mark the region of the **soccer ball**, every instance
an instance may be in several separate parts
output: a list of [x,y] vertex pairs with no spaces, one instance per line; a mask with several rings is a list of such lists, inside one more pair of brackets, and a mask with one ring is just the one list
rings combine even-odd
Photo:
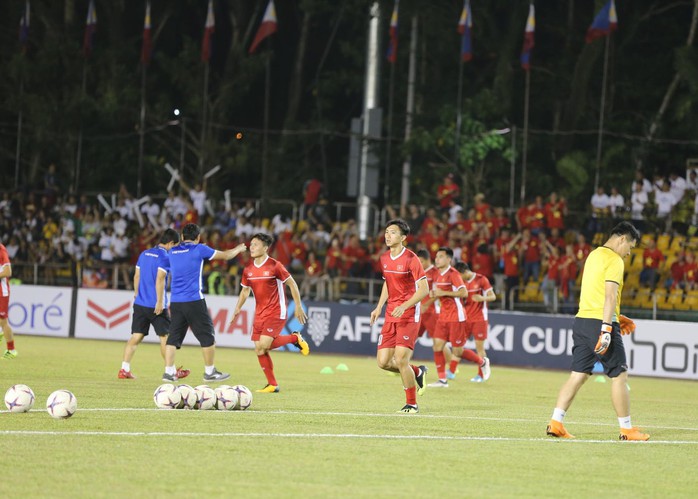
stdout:
[[217,401],[215,391],[211,388],[205,385],[201,385],[195,389],[197,400],[196,408],[200,410],[209,410],[214,409]]
[[217,398],[216,408],[219,410],[231,410],[237,405],[239,401],[239,397],[238,392],[228,385],[223,385],[215,389],[216,398]]
[[175,385],[167,383],[159,386],[155,391],[153,395],[153,399],[157,407],[161,409],[173,409],[177,407],[181,401],[182,396]]
[[35,400],[35,396],[31,388],[23,384],[16,384],[9,388],[6,393],[4,399],[6,407],[10,412],[17,413],[28,412],[33,406]]
[[237,392],[238,396],[238,402],[234,408],[236,410],[245,410],[250,407],[253,398],[252,393],[246,386],[242,385],[234,385],[233,390]]
[[76,412],[77,406],[77,400],[73,393],[67,390],[57,390],[50,394],[46,403],[47,412],[54,418],[59,419],[65,419],[71,417]]
[[194,409],[198,399],[194,388],[189,385],[181,384],[176,387],[181,396],[181,402],[177,405],[177,409]]

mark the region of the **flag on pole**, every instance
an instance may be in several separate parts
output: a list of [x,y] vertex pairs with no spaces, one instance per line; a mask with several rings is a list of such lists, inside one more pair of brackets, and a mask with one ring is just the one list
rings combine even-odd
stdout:
[[142,64],[146,65],[150,64],[152,49],[151,30],[150,1],[146,1],[146,6],[144,23],[143,38],[141,56],[141,60]]
[[210,60],[211,52],[211,37],[215,30],[215,20],[213,8],[213,0],[209,0],[204,34],[203,39],[202,45],[201,58],[203,62],[207,62]]
[[25,54],[27,50],[29,34],[30,18],[30,4],[29,0],[26,0],[25,8],[23,13],[20,19],[19,28],[19,37],[20,49],[21,53]]
[[277,19],[276,12],[273,0],[270,0],[266,9],[261,23],[249,49],[249,53],[251,54],[255,52],[261,42],[266,38],[277,31]]
[[387,54],[387,60],[393,65],[396,61],[398,41],[398,18],[399,0],[395,0],[394,8],[392,14],[390,24],[389,33],[390,37],[388,49]]
[[90,0],[86,20],[86,26],[84,34],[83,47],[83,51],[84,57],[88,58],[91,55],[93,46],[93,38],[97,28],[97,18],[94,4],[94,0]]
[[472,43],[471,39],[472,23],[472,17],[470,5],[470,0],[465,0],[464,5],[458,25],[458,32],[462,35],[461,48],[461,60],[465,62],[472,60]]
[[586,43],[590,43],[596,39],[609,35],[611,32],[616,30],[618,22],[615,4],[614,0],[609,0],[597,14],[587,32],[585,39]]
[[535,26],[535,9],[533,4],[531,3],[525,29],[522,52],[520,59],[522,68],[527,71],[530,70],[530,63],[531,53],[534,46]]

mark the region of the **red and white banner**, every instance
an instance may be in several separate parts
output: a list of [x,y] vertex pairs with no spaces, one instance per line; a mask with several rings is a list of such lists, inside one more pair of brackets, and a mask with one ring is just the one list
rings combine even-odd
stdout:
[[10,325],[15,333],[46,336],[69,337],[71,310],[73,289],[68,287],[12,285],[11,291],[8,317]]
[[[78,293],[75,326],[75,338],[82,338],[120,340],[125,341],[130,337],[133,299],[133,292],[89,289],[79,289]],[[244,348],[254,348],[250,338],[254,311],[254,299],[248,299],[235,323],[230,325],[232,313],[237,303],[237,297],[209,295],[206,300],[215,328],[217,346]],[[184,345],[199,345],[191,331],[185,338]],[[156,343],[158,339],[152,327],[150,333],[144,341]]]

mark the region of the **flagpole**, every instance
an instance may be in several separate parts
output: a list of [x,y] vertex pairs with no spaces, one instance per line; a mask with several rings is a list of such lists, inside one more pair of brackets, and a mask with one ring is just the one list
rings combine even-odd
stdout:
[[606,38],[605,45],[604,64],[603,69],[602,88],[598,134],[595,175],[594,188],[595,193],[598,189],[600,178],[600,170],[602,150],[603,131],[605,110],[606,90],[606,86],[608,66],[608,57],[610,41],[610,32]]
[[[76,163],[74,183],[74,192],[78,192],[80,178],[80,174],[82,155],[83,128],[82,115],[82,110],[83,106],[81,103],[79,114],[79,128]],[[81,100],[84,102],[86,91],[87,59],[86,58],[83,65],[82,86]]]
[[[416,70],[416,60],[418,29],[418,18],[415,13],[412,18],[411,37],[410,41],[409,62],[407,89],[406,116],[405,121],[405,144],[409,141],[411,136],[415,96]],[[411,165],[412,157],[409,153],[403,163],[402,173],[401,196],[401,205],[405,206],[409,203],[410,191],[409,187],[411,175]]]
[[22,132],[23,112],[23,71],[20,77],[19,92],[19,109],[17,127],[17,134],[15,168],[15,179],[14,186],[16,190],[19,186],[20,165],[21,145]]
[[262,174],[261,196],[261,200],[263,207],[266,201],[268,177],[268,138],[269,118],[270,96],[270,52],[265,53],[265,90],[264,107],[263,130],[263,141]]
[[456,126],[454,144],[454,163],[457,170],[459,166],[459,148],[460,134],[462,119],[462,86],[464,66],[464,62],[462,56],[461,57],[459,67],[458,89],[457,98],[457,107]]
[[387,126],[387,135],[386,156],[384,188],[384,202],[387,206],[389,202],[390,187],[389,185],[391,161],[392,139],[393,107],[394,97],[394,84],[395,66],[396,62],[392,62],[390,66],[389,87],[388,121]]
[[140,116],[139,139],[138,171],[137,182],[137,196],[140,200],[142,193],[142,181],[143,165],[144,143],[146,108],[146,87],[145,89],[147,67],[145,63],[142,63],[141,86],[141,101]]
[[524,112],[524,128],[523,133],[522,156],[522,172],[520,196],[520,202],[522,206],[525,202],[526,188],[527,158],[528,140],[529,109],[530,95],[530,70],[526,70],[525,89]]
[[209,79],[210,65],[209,61],[206,61],[205,66],[204,78],[203,101],[202,117],[201,140],[199,159],[198,172],[199,178],[203,178],[204,161],[204,157],[206,149],[205,145],[207,121],[208,119],[208,95]]

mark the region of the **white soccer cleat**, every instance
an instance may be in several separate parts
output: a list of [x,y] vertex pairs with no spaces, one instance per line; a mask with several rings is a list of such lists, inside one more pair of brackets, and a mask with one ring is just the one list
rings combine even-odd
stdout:
[[491,374],[490,362],[488,358],[484,356],[484,362],[482,366],[481,367],[482,373],[482,377],[483,381],[487,381],[490,378]]

